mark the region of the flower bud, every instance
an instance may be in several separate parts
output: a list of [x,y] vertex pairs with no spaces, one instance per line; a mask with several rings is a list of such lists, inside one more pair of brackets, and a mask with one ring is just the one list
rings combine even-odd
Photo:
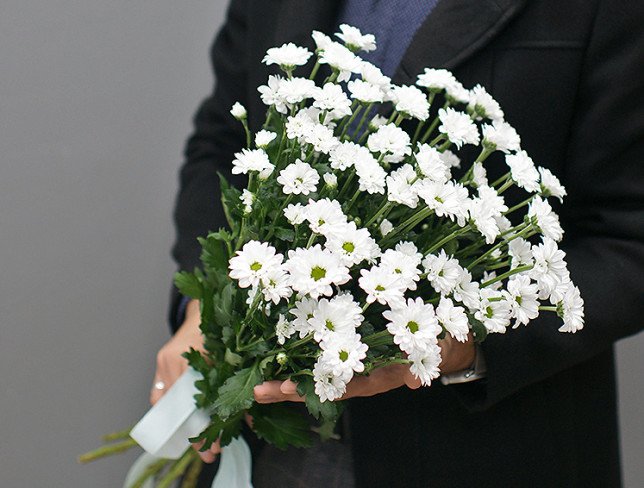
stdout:
[[230,111],[231,114],[238,120],[245,120],[247,117],[247,112],[245,107],[238,102],[236,102],[232,107]]
[[281,352],[277,354],[276,359],[277,363],[281,366],[283,366],[287,363],[288,359],[287,355],[285,353]]

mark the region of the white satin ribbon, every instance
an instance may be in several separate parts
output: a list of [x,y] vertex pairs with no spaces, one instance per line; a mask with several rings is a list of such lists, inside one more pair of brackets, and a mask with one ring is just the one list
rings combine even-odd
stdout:
[[[196,380],[202,379],[201,374],[189,367],[186,371],[133,428],[130,435],[146,452],[135,462],[126,477],[124,488],[128,487],[146,467],[161,458],[178,459],[190,445],[188,438],[196,436],[208,426],[210,419],[207,412],[196,407],[193,397],[198,391],[194,384]],[[252,488],[251,480],[252,464],[249,447],[240,436],[222,449],[219,468],[211,488]]]

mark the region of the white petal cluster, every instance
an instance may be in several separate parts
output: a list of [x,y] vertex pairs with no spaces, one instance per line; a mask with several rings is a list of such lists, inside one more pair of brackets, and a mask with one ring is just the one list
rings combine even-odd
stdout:
[[412,118],[424,121],[429,117],[429,110],[430,106],[426,95],[420,90],[413,86],[394,86],[391,91],[390,95],[395,105],[396,110],[400,113]]
[[428,144],[421,144],[414,156],[416,161],[421,175],[429,180],[440,183],[446,183],[451,177],[451,166],[444,154]]
[[332,83],[326,83],[323,87],[315,92],[313,106],[322,110],[328,111],[332,114],[332,118],[340,118],[351,115],[351,102],[340,85]]
[[353,99],[366,103],[384,102],[384,93],[380,87],[367,81],[360,79],[356,79],[348,82],[347,87]]
[[411,208],[416,208],[418,204],[418,196],[415,190],[415,183],[418,177],[413,167],[409,164],[405,164],[391,173],[386,179],[388,198],[389,201],[405,205]]
[[532,159],[528,155],[526,151],[520,151],[515,154],[508,154],[505,158],[506,163],[510,169],[513,181],[520,187],[531,193],[539,191],[539,174]]
[[339,38],[345,43],[346,47],[353,51],[363,51],[368,52],[376,49],[376,41],[373,34],[364,34],[357,28],[346,24],[342,24],[339,26],[340,32],[335,34]]
[[444,183],[433,181],[426,179],[421,182],[417,187],[417,191],[419,196],[425,203],[439,217],[446,217],[453,221],[456,220],[461,226],[465,224],[469,214],[470,202],[467,189],[459,183],[455,183],[451,180]]
[[459,148],[464,144],[469,144],[478,145],[480,139],[478,128],[467,114],[458,111],[452,108],[439,109],[439,118],[441,122],[439,129],[440,132],[447,135],[448,139]]
[[342,264],[341,257],[323,248],[319,244],[307,249],[301,248],[289,250],[288,257],[284,265],[289,274],[289,285],[296,291],[302,294],[307,294],[314,298],[321,296],[331,296],[333,292],[332,285],[342,285],[351,279],[348,268]]
[[443,249],[437,255],[431,254],[426,256],[422,263],[428,280],[436,291],[443,295],[450,295],[460,281],[462,268],[457,260],[448,256]]
[[537,225],[543,234],[543,235],[552,239],[557,242],[561,240],[564,232],[560,224],[559,217],[552,209],[549,203],[539,197],[535,197],[529,205],[528,216],[536,221]]
[[447,90],[457,85],[458,82],[454,76],[449,70],[441,69],[425,68],[423,73],[418,76],[416,83],[416,85],[423,87],[431,91],[436,91]]
[[402,129],[391,123],[378,127],[377,131],[369,136],[367,142],[367,146],[371,152],[384,155],[383,161],[393,163],[397,163],[403,160],[404,157],[411,154],[411,141],[409,135]]
[[264,149],[276,138],[277,134],[274,132],[266,130],[259,130],[255,135],[255,145],[259,148]]
[[557,177],[549,170],[540,166],[538,169],[540,176],[540,187],[542,196],[547,197],[552,196],[558,198],[561,203],[566,195],[566,190]]
[[274,166],[270,161],[266,152],[262,149],[248,150],[250,149],[243,149],[242,151],[235,154],[235,158],[232,163],[233,165],[231,172],[234,174],[247,174],[251,171],[258,172],[261,178],[267,178],[272,173]]
[[483,144],[491,145],[495,149],[507,153],[520,150],[520,136],[512,126],[503,120],[497,119],[492,122],[492,125],[487,124],[482,126]]
[[477,115],[477,119],[486,118],[493,120],[501,120],[504,118],[504,114],[498,102],[487,92],[485,88],[480,85],[477,85],[470,90],[468,108]]
[[255,287],[259,285],[262,278],[274,269],[281,267],[283,260],[283,256],[277,253],[275,248],[267,243],[255,241],[249,241],[229,260],[230,277],[238,281],[238,285],[242,288]]
[[293,163],[289,165],[284,169],[280,171],[277,181],[282,187],[283,192],[286,194],[307,195],[315,191],[320,179],[318,172],[308,164],[298,159]]
[[338,73],[337,80],[338,82],[348,81],[353,73],[359,72],[361,65],[361,60],[349,49],[341,44],[332,42],[323,48],[320,54],[319,61],[322,64],[328,64],[332,69]]
[[263,61],[266,65],[276,64],[283,68],[288,70],[306,64],[312,54],[308,49],[301,47],[289,42],[284,44],[280,47],[276,47],[268,49]]
[[399,307],[383,312],[383,317],[388,321],[387,325],[387,329],[393,337],[394,343],[398,345],[402,351],[409,355],[418,352],[425,352],[430,348],[437,343],[437,336],[441,333],[441,328],[436,317],[432,304],[425,304],[421,298],[409,299]]
[[335,254],[339,255],[343,263],[349,267],[359,264],[366,260],[367,262],[372,263],[380,256],[381,251],[377,243],[371,236],[368,230],[363,228],[358,229],[354,222],[347,223],[338,225],[331,233],[327,234],[326,248]]
[[238,120],[242,120],[246,118],[247,117],[247,113],[246,109],[243,105],[238,102],[235,102],[232,107],[230,111],[231,115]]

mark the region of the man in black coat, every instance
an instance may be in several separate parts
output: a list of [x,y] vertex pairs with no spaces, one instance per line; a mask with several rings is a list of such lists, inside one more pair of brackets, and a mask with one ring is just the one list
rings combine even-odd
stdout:
[[[620,485],[613,342],[642,329],[644,309],[644,2],[619,0],[441,0],[416,32],[393,77],[395,83],[412,84],[424,67],[448,67],[467,88],[480,83],[502,104],[506,119],[520,133],[523,146],[536,162],[559,176],[569,193],[560,214],[566,234],[563,244],[573,281],[578,285],[586,303],[586,327],[576,335],[557,333],[558,320],[550,314],[523,328],[490,336],[481,347],[487,366],[486,378],[475,382],[418,389],[398,388],[383,394],[350,400],[350,434],[357,487],[458,487],[467,486],[612,487]],[[224,220],[218,197],[217,170],[229,175],[233,156],[244,145],[244,133],[228,111],[237,100],[248,108],[250,128],[258,131],[266,111],[256,91],[270,73],[261,62],[267,48],[289,42],[311,47],[311,30],[334,31],[342,3],[336,0],[233,0],[224,26],[211,49],[217,83],[211,96],[204,101],[195,118],[195,129],[187,145],[175,215],[178,235],[173,254],[181,270],[198,266],[199,247],[195,238],[223,225]],[[180,297],[174,294],[171,318],[178,333],[160,353],[157,375],[167,383],[178,376],[177,355],[196,341],[194,313],[179,328],[176,320]],[[493,175],[498,161],[490,160],[488,168]]]

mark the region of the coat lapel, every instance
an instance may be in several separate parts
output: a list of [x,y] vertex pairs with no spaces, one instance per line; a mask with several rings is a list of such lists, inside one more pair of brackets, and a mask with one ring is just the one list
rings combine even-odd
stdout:
[[453,69],[488,44],[525,5],[526,0],[439,0],[438,4],[417,32],[405,54],[394,77],[395,83],[410,83],[426,67]]
[[310,47],[314,46],[311,36],[312,30],[318,30],[326,32],[333,28],[339,12],[341,0],[282,0],[275,30],[275,37],[272,45],[278,46],[285,42],[291,42]]

